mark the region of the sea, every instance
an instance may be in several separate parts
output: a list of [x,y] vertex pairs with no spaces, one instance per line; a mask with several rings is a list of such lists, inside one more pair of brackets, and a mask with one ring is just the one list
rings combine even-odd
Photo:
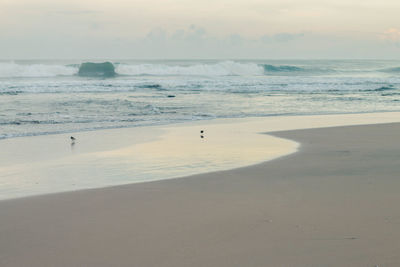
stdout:
[[150,60],[146,61],[130,60],[113,60],[107,59],[94,62],[113,62],[117,75],[111,78],[78,76],[79,65],[89,60],[32,60],[0,61],[0,139],[114,128],[148,126],[221,118],[232,118],[297,115],[312,115],[400,111],[400,61],[390,60]]

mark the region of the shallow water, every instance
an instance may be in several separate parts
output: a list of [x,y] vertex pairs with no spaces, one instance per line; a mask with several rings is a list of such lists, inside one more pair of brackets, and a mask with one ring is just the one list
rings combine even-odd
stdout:
[[400,113],[387,113],[307,116],[280,116],[261,118],[223,119],[162,126],[139,127],[82,132],[74,134],[77,140],[71,143],[70,134],[43,135],[31,137],[13,138],[0,140],[0,199],[6,199],[59,192],[168,179],[208,172],[224,170],[247,166],[277,158],[297,151],[299,144],[293,141],[279,138],[261,133],[296,129],[396,122],[400,122]]
[[[239,126],[245,122],[236,122],[206,123],[191,125],[183,124],[167,127],[140,127],[75,133],[76,141],[71,142],[68,134],[47,135],[0,140],[0,145],[3,149],[0,153],[0,200],[19,197],[75,190],[168,179],[213,171],[224,170],[253,164],[294,152],[297,147],[297,143],[270,136],[258,134],[256,129],[249,123],[244,129]],[[202,134],[201,129],[206,129]]]

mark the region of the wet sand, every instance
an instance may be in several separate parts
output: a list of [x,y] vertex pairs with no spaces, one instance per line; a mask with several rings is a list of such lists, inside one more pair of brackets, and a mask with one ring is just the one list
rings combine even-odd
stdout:
[[400,124],[382,124],[378,125],[355,126],[276,132],[276,136],[290,139],[302,143],[299,152],[265,163],[239,169],[197,175],[185,178],[64,193],[0,201],[0,266],[219,266],[400,266],[400,209],[398,205],[400,201]]
[[[104,187],[168,179],[250,166],[296,152],[299,144],[293,141],[260,133],[324,127],[400,122],[400,112],[348,114],[301,116],[284,116],[232,119],[220,119],[171,125],[112,129],[72,133],[77,140],[71,144],[70,134],[61,134],[5,139],[0,141],[0,200],[46,194]],[[199,135],[204,129],[204,139]]]

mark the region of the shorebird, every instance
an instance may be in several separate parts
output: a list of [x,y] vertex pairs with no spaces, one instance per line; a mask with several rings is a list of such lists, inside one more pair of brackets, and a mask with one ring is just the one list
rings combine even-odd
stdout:
[[73,143],[76,139],[75,137],[71,136],[70,138]]

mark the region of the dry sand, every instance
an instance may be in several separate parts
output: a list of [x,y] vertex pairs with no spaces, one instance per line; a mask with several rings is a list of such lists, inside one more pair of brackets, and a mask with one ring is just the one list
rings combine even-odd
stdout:
[[400,124],[353,126],[293,131],[274,133],[280,137],[292,139],[302,144],[300,152],[262,164],[233,170],[197,175],[186,178],[65,193],[4,201],[0,201],[0,266],[137,266],[141,267],[154,266],[214,266],[218,267],[229,266],[400,266],[400,141]]

